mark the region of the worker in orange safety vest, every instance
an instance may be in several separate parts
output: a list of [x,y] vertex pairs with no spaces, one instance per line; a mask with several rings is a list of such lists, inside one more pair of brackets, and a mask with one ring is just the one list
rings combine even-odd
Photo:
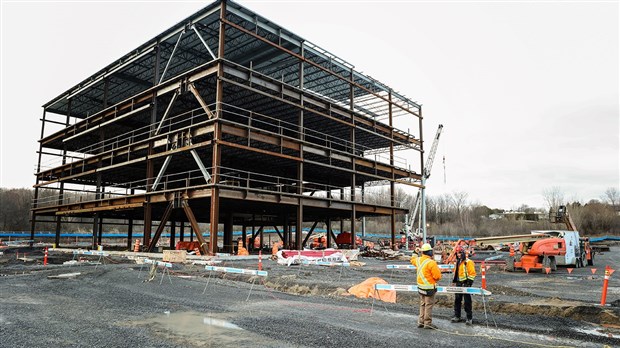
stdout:
[[[464,287],[470,287],[472,286],[476,276],[476,272],[474,262],[468,258],[465,250],[461,246],[457,246],[455,250],[457,261],[454,272],[453,282],[453,286]],[[473,318],[472,307],[472,302],[471,295],[457,293],[455,294],[454,311],[454,316],[451,320],[452,323],[462,322],[461,313],[461,306],[464,298],[464,308],[466,315],[466,325],[473,325],[472,318]]]
[[420,300],[420,312],[418,320],[418,328],[433,329],[438,329],[435,325],[432,324],[432,308],[435,303],[435,298],[437,283],[441,278],[441,273],[437,264],[433,259],[433,250],[430,244],[424,243],[420,249],[422,254],[419,258],[414,254],[411,259],[411,263],[416,266],[417,274],[417,283]]

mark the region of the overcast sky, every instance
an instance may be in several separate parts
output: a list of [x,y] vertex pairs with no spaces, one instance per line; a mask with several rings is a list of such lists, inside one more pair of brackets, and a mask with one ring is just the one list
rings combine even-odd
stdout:
[[[428,190],[430,195],[463,191],[468,193],[470,201],[482,203],[494,208],[509,209],[523,204],[544,207],[543,190],[558,186],[568,198],[583,201],[600,198],[607,187],[620,187],[619,62],[619,2],[420,2],[416,1],[380,2],[312,2],[239,1],[246,7],[350,62],[359,70],[376,78],[423,105],[425,138],[427,150],[439,123],[445,125]],[[168,3],[164,2],[50,3],[2,2],[2,34],[0,187],[29,187],[33,184],[43,104],[204,6],[209,2]],[[406,129],[413,120],[399,119],[398,126]],[[400,152],[399,156],[415,161],[411,154]],[[446,159],[446,184],[442,162],[444,155]]]

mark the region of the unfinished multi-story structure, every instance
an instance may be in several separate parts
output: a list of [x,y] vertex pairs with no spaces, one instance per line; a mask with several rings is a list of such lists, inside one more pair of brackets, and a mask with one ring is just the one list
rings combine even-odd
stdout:
[[[206,252],[218,252],[218,223],[223,224],[223,237],[219,242],[225,251],[232,250],[233,225],[251,227],[255,236],[263,226],[282,226],[281,236],[286,246],[302,248],[302,223],[311,222],[352,221],[371,216],[390,216],[393,242],[396,215],[407,213],[395,201],[395,185],[399,183],[420,187],[423,159],[421,106],[396,92],[384,84],[356,71],[352,65],[285,29],[233,2],[221,0],[213,3],[154,38],[44,105],[32,218],[32,235],[40,218],[52,216],[56,223],[56,243],[62,226],[75,218],[92,220],[94,245],[100,243],[102,229],[108,220],[127,225],[129,246],[134,227],[141,220],[144,245],[151,250],[164,230],[172,232],[171,246],[177,234],[177,227],[190,226]],[[391,200],[384,204],[366,202],[364,193],[367,187],[378,184],[389,185]],[[413,148],[420,156],[410,165],[397,163],[394,151]],[[406,117],[411,130],[406,132],[395,128],[392,121],[397,117]],[[78,199],[66,193],[74,190],[91,193]],[[200,231],[199,223],[210,223],[210,231]],[[353,237],[356,223],[350,223]],[[62,129],[49,131],[54,124]]]

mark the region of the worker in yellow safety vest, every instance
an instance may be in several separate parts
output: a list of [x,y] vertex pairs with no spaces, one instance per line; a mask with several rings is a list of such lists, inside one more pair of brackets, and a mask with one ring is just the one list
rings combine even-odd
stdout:
[[[474,262],[468,258],[465,250],[461,246],[457,246],[455,252],[457,260],[454,272],[453,282],[453,286],[464,287],[470,287],[472,286],[476,276],[476,272]],[[454,316],[450,321],[454,323],[462,322],[461,313],[461,306],[464,298],[464,308],[466,315],[466,325],[473,325],[472,318],[473,318],[472,309],[472,302],[471,295],[457,293],[455,294],[454,311]]]
[[441,273],[437,264],[432,258],[433,254],[433,250],[430,244],[424,243],[420,249],[422,254],[419,258],[414,254],[411,259],[411,263],[416,266],[417,274],[417,283],[420,300],[420,312],[418,320],[418,328],[433,329],[438,329],[435,325],[432,324],[432,308],[435,302],[435,298],[437,283],[441,278]]

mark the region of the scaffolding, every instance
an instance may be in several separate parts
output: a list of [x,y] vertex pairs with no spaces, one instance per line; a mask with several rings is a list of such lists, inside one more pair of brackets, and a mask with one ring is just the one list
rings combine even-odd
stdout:
[[[394,246],[396,217],[407,212],[395,199],[395,184],[421,187],[423,160],[422,114],[421,106],[382,83],[355,70],[354,66],[234,2],[222,0],[212,3],[44,105],[36,171],[35,198],[32,205],[32,239],[39,221],[56,221],[56,241],[58,245],[61,227],[69,218],[92,219],[93,245],[101,244],[102,229],[108,221],[127,226],[129,248],[134,226],[143,226],[143,244],[151,251],[166,227],[171,231],[171,247],[174,243],[176,227],[189,225],[205,252],[233,251],[232,225],[242,226],[244,233],[251,226],[253,238],[265,226],[282,226],[281,238],[286,246],[303,249],[302,223],[325,223],[330,230],[332,221],[349,221],[353,247],[357,220],[367,217],[390,216],[391,241]],[[389,185],[389,203],[369,203],[364,194],[368,186]],[[414,150],[420,157],[412,164],[394,154],[397,150]],[[393,120],[405,116],[411,127],[407,132],[394,127]],[[218,240],[218,226],[223,223],[223,240]],[[209,231],[201,231],[198,223],[209,223]],[[78,197],[65,194],[75,191],[86,193]]]

